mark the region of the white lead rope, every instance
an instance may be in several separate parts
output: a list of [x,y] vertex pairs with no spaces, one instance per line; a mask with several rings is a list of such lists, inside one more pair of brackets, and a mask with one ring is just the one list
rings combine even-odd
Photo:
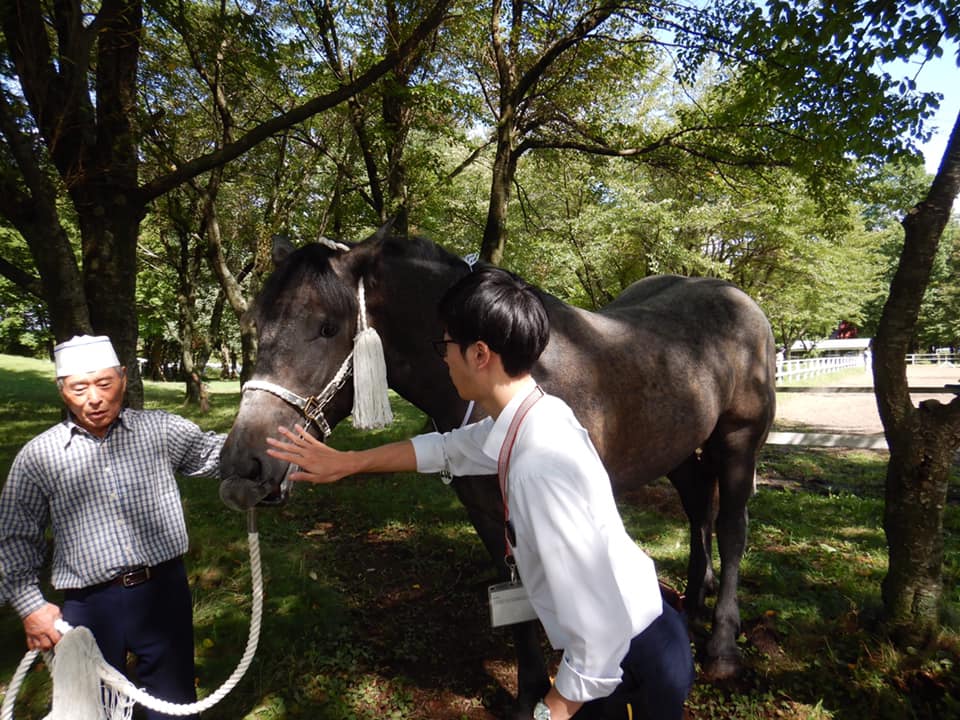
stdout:
[[15,703],[16,696],[25,677],[40,651],[38,650],[30,650],[25,654],[17,668],[8,686],[2,707],[2,720],[11,720],[13,715],[13,707]]
[[[251,664],[257,649],[262,620],[263,600],[262,570],[258,534],[255,527],[254,510],[250,510],[248,516],[248,540],[251,568],[252,594],[252,615],[246,649],[237,667],[232,674],[214,693],[200,701],[187,704],[177,704],[154,697],[137,687],[106,662],[97,650],[96,672],[100,680],[114,693],[130,699],[152,710],[175,716],[184,716],[203,712],[213,707],[235,687]],[[0,720],[12,720],[14,706],[21,684],[40,651],[32,650],[26,653],[9,684],[0,713]],[[72,632],[69,625],[65,622],[57,627]],[[51,653],[45,653],[49,660]]]

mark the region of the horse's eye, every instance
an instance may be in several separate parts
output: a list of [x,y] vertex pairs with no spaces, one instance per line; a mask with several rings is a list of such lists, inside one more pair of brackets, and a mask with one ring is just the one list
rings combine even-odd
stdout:
[[325,321],[320,324],[318,336],[325,338],[330,338],[336,335],[338,331],[338,328],[333,322]]

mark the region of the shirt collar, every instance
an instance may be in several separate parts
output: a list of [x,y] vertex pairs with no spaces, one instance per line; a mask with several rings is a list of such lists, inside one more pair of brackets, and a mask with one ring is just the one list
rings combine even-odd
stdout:
[[538,384],[532,377],[528,376],[524,382],[498,416],[482,448],[485,455],[493,459],[498,459],[504,441],[508,430],[518,409],[528,395]]
[[[65,447],[69,446],[75,436],[80,435],[87,435],[91,437],[95,437],[84,428],[77,423],[72,413],[68,413],[64,424],[68,432]],[[132,430],[131,418],[126,408],[122,408],[118,416],[109,429],[107,435],[102,439],[106,439],[113,432],[115,428],[121,427],[127,430]]]

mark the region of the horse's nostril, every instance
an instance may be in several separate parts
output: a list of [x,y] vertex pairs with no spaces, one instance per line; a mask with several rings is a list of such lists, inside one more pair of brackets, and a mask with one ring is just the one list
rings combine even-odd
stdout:
[[238,457],[235,453],[231,458],[232,462],[223,462],[221,466],[222,477],[227,478],[242,479],[257,483],[261,481],[263,470],[263,464],[260,458],[254,455],[241,455]]
[[244,511],[256,505],[260,498],[254,487],[248,483],[238,481],[236,478],[231,478],[222,480],[219,489],[219,494],[223,503],[232,509],[240,511]]

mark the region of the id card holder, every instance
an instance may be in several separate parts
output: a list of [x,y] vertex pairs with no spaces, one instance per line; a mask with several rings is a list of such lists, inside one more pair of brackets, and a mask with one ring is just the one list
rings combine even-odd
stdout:
[[488,594],[491,623],[491,627],[500,627],[536,619],[537,616],[517,572],[516,564],[512,554],[508,553],[503,559],[510,572],[510,581],[493,585],[488,588]]
[[537,619],[537,615],[530,602],[525,589],[521,582],[508,582],[491,585],[488,589],[491,627],[499,627]]

